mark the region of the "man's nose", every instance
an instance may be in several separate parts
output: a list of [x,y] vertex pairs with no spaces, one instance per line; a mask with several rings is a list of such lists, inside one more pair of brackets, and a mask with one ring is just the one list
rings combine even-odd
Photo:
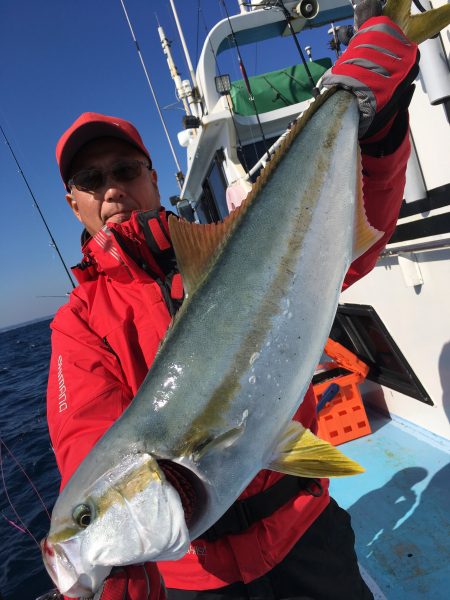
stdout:
[[108,174],[107,179],[105,182],[103,190],[103,200],[109,202],[115,202],[116,200],[124,197],[125,193],[118,183]]

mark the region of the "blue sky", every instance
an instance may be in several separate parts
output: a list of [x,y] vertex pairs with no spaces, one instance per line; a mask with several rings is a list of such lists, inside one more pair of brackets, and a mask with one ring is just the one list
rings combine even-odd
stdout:
[[[84,111],[94,111],[126,118],[136,125],[149,149],[158,175],[163,204],[168,207],[168,197],[179,192],[174,175],[176,168],[143,73],[119,0],[2,0],[0,7],[0,120],[64,258],[68,265],[76,264],[80,258],[79,237],[82,229],[67,206],[54,155],[55,144],[64,130]],[[64,294],[71,289],[69,282],[26,187],[6,146],[3,142],[0,146],[0,198],[3,229],[0,238],[2,262],[0,305],[0,328],[51,314],[65,301]],[[161,106],[166,107],[176,102],[174,88],[159,41],[156,17],[173,43],[172,48],[181,77],[187,78],[188,73],[168,0],[126,0],[126,6]],[[200,52],[207,29],[225,16],[219,0],[175,0],[193,63]],[[281,52],[272,52],[267,44],[242,52],[249,74],[260,73],[298,62],[293,42],[287,38]],[[173,106],[162,110],[180,162],[185,171],[185,151],[177,145],[176,133],[181,129],[182,111]],[[315,57],[332,56],[326,45],[327,33],[306,31],[300,35],[301,46],[312,45]],[[222,58],[221,71],[230,72],[233,80],[240,78],[234,52],[228,51]],[[238,12],[238,0],[226,0],[230,15]]]

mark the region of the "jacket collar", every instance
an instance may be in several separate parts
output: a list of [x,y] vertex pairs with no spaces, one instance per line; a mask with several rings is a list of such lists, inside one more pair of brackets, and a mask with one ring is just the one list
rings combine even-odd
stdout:
[[168,237],[167,217],[165,210],[162,208],[157,211],[134,211],[129,220],[122,223],[111,223],[106,225],[92,237],[85,229],[81,238],[82,244],[83,260],[71,269],[79,283],[97,279],[100,272],[111,278],[125,283],[135,279],[148,281],[149,276],[153,279],[159,278],[164,279],[164,273],[148,247],[142,225],[143,219],[152,219],[156,217],[165,229],[165,233]]

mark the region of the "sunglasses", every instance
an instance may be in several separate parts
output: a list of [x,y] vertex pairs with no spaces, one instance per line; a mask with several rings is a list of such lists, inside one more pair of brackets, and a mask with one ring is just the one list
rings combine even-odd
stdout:
[[109,174],[117,182],[126,182],[131,181],[139,177],[142,172],[142,166],[152,171],[152,165],[143,161],[129,159],[131,160],[122,160],[115,163],[110,169],[104,170],[97,168],[86,169],[78,172],[68,181],[68,188],[75,187],[77,190],[85,192],[95,192],[101,189],[105,184]]

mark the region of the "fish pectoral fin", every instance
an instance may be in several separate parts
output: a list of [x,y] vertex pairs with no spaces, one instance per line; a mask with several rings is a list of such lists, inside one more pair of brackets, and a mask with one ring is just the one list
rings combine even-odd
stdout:
[[347,457],[335,447],[314,435],[309,429],[305,429],[300,423],[292,421],[281,437],[272,461],[266,468],[286,474],[303,477],[335,477],[359,474],[365,471],[358,463]]
[[383,237],[383,232],[378,230],[369,223],[365,209],[364,204],[362,185],[362,175],[361,156],[358,148],[358,154],[357,167],[358,171],[356,180],[357,184],[355,210],[355,228],[354,235],[353,252],[352,256],[354,260],[363,254],[379,240]]
[[192,458],[195,460],[199,460],[207,453],[214,451],[220,451],[234,444],[236,440],[240,438],[246,426],[242,424],[239,426],[229,430],[217,436],[207,438],[201,443],[196,446],[192,452]]

